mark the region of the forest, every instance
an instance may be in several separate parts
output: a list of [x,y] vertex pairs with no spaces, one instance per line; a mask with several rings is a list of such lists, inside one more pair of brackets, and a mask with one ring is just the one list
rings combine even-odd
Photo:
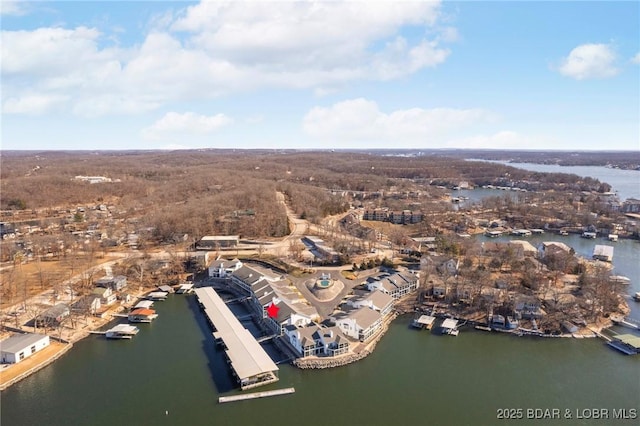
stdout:
[[[136,221],[136,227],[150,229],[151,237],[160,242],[174,243],[185,238],[196,239],[209,234],[235,234],[254,237],[281,237],[289,232],[284,206],[277,201],[276,192],[282,192],[297,214],[314,223],[327,216],[347,211],[351,205],[339,192],[357,191],[365,195],[371,193],[399,194],[393,208],[425,208],[424,200],[437,200],[443,193],[437,186],[453,187],[464,181],[476,186],[489,184],[511,186],[532,190],[608,191],[611,187],[594,179],[567,174],[545,174],[526,171],[503,165],[434,155],[408,156],[370,154],[362,152],[324,152],[268,150],[210,150],[177,151],[107,151],[65,152],[3,151],[1,155],[0,193],[4,221],[10,221],[13,215],[32,212],[34,217],[51,216],[81,206],[106,205],[118,217]],[[75,176],[104,176],[111,182],[95,183],[79,180]],[[420,193],[421,200],[405,201],[401,195]]]

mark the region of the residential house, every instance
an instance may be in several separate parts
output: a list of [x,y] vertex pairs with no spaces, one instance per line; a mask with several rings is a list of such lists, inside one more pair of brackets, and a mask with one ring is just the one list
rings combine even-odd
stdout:
[[89,294],[81,298],[72,305],[72,311],[77,312],[83,314],[89,314],[94,315],[100,310],[101,306],[101,299],[99,295]]
[[103,287],[97,287],[93,289],[91,294],[100,298],[101,305],[106,306],[110,305],[116,302],[117,296],[110,287],[105,288]]
[[541,302],[537,299],[533,297],[527,296],[520,296],[515,302],[514,310],[516,315],[516,318],[521,319],[538,319],[542,317],[545,313],[541,308]]
[[50,342],[49,336],[41,334],[27,333],[29,334],[20,334],[14,335],[0,342],[0,356],[2,363],[14,364],[19,362],[41,350],[49,346]]
[[46,310],[35,318],[34,322],[40,326],[55,326],[61,323],[64,319],[70,315],[70,311],[68,306],[64,304],[60,303],[53,306]]
[[113,277],[105,277],[98,280],[95,283],[97,287],[109,288],[113,291],[120,291],[124,289],[127,285],[127,277],[120,275]]

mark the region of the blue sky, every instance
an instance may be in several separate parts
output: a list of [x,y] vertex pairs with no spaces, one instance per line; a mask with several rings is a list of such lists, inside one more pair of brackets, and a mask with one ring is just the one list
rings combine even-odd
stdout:
[[378,1],[324,2],[233,2],[93,1],[35,2],[2,0],[1,78],[2,90],[2,149],[130,149],[227,148],[449,148],[621,150],[640,150],[640,2],[618,2]]

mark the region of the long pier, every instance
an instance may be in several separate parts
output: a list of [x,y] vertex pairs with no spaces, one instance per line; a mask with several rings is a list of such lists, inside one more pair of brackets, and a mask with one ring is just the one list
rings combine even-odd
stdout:
[[289,388],[259,392],[230,396],[226,396],[219,397],[219,403],[224,403],[237,401],[254,399],[280,395],[291,394],[295,392],[295,388],[291,387]]

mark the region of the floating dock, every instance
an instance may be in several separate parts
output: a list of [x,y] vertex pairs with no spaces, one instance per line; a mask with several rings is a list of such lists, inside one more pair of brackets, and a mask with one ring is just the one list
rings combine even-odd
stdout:
[[259,392],[230,396],[226,396],[219,397],[219,403],[224,403],[237,401],[254,399],[280,395],[291,394],[295,392],[295,389],[293,387],[276,390]]

